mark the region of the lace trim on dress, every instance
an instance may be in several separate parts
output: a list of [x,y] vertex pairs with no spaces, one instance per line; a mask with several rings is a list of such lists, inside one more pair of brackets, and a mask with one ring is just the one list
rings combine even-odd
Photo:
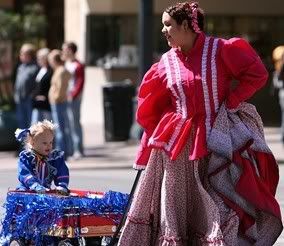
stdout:
[[210,101],[208,88],[207,83],[207,61],[209,42],[210,38],[208,37],[206,37],[203,49],[202,58],[202,72],[201,70],[202,76],[201,74],[202,83],[204,98],[205,106],[206,118],[205,122],[206,130],[206,135],[208,139],[208,137],[210,133],[211,125],[210,120],[211,122],[211,114]]
[[211,57],[211,63],[212,81],[212,87],[213,97],[215,113],[217,113],[219,109],[218,93],[217,82],[217,77],[216,60],[216,55],[218,43],[219,39],[214,39],[213,44],[212,52]]
[[177,58],[176,54],[172,49],[170,53],[174,66],[175,75],[177,87],[179,93],[181,104],[181,109],[179,113],[182,115],[182,119],[179,121],[173,134],[169,142],[166,150],[170,150],[178,136],[179,133],[184,123],[187,118],[187,111],[186,100],[182,85],[182,81],[180,71],[180,67]]
[[[180,131],[183,125],[187,118],[187,110],[185,93],[184,93],[182,85],[182,80],[181,76],[179,63],[176,54],[173,49],[171,51],[163,55],[163,60],[165,65],[167,77],[167,86],[171,91],[173,95],[176,99],[176,110],[177,114],[181,115],[182,117],[178,123],[168,143],[156,141],[151,137],[149,140],[149,144],[152,144],[159,147],[164,147],[166,151],[170,151],[174,143],[177,138]],[[171,70],[170,64],[170,60],[172,61],[174,68],[174,74]],[[175,89],[173,85],[174,85],[174,80],[177,87],[177,92]],[[176,76],[172,77],[172,75],[173,74]]]

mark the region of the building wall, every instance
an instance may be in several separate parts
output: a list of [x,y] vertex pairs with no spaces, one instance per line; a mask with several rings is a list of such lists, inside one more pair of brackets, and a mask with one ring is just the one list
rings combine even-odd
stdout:
[[[140,6],[140,0],[65,0],[65,40],[73,40],[78,44],[79,50],[79,58],[83,61],[85,61],[86,55],[86,22],[87,16],[95,15],[107,17],[109,15],[134,15],[138,13]],[[204,0],[199,0],[200,5],[208,16],[233,17],[238,20],[235,24],[234,28],[245,35],[247,26],[246,18],[250,18],[254,17],[260,21],[262,17],[267,17],[267,19],[278,17],[281,19],[284,17],[284,0],[237,0],[216,0],[212,1]],[[265,89],[262,91],[263,95],[258,93],[258,97],[254,100],[261,110],[260,114],[261,114],[265,122],[272,124],[279,123],[279,112],[272,117],[269,106],[273,108],[277,107],[277,96],[271,96],[269,82]],[[161,14],[166,7],[177,1],[170,0],[153,0],[154,4],[154,14]],[[273,33],[274,38],[270,40],[277,40],[274,44],[276,46],[284,42],[283,37]],[[282,22],[278,22],[275,24],[271,21],[264,24],[269,25],[277,25],[272,27],[276,30],[282,30]],[[268,48],[272,45],[266,40]],[[224,24],[221,18],[220,25]],[[263,31],[262,29],[261,25],[259,31]],[[236,29],[236,25],[241,27]]]
[[[239,1],[231,0],[217,0],[213,1],[203,0],[199,0],[200,6],[209,14],[223,14],[225,13],[229,15],[233,14],[244,15],[250,14],[259,15],[284,15],[284,4],[282,0],[272,0],[268,1],[264,0],[237,0]],[[139,6],[140,0],[87,0],[88,5],[91,13],[119,13],[124,14],[137,13]],[[171,5],[175,1],[169,0],[153,0],[155,12],[160,14],[167,6]],[[77,0],[78,2],[81,0]]]
[[64,36],[65,41],[71,41],[75,42],[78,46],[78,58],[84,61],[85,57],[85,53],[86,21],[86,16],[89,11],[85,0],[65,0],[64,5]]
[[[85,60],[86,55],[86,16],[90,14],[138,14],[140,1],[141,0],[65,0],[64,8],[65,18],[64,16],[65,41],[75,41],[78,45],[78,55],[81,60]],[[281,0],[273,0],[269,1],[263,0],[218,0],[213,1],[203,0],[199,0],[200,6],[206,11],[204,12],[210,15],[236,15],[240,16],[244,15],[265,16],[284,16],[284,2]],[[174,2],[171,0],[153,0],[154,6],[154,11],[156,14],[161,13],[165,8]],[[8,2],[8,0],[4,0]]]
[[[211,1],[205,0],[199,0],[200,5],[205,11],[205,13],[212,14],[220,14],[225,15],[223,14],[234,15],[284,15],[284,2],[281,0],[272,0],[268,1],[264,0],[218,0]],[[161,1],[157,0],[155,2],[155,8],[160,12],[168,6],[174,2],[170,0],[165,0]]]

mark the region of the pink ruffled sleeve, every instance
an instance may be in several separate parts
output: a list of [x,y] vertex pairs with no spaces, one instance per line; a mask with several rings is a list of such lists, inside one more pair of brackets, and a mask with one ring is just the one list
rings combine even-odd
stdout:
[[227,99],[226,103],[228,108],[231,109],[235,108],[242,102],[248,99],[258,90],[265,85],[268,77],[268,73],[260,58],[253,48],[244,40],[239,38],[233,38],[227,41],[226,41],[221,51],[221,56],[223,60],[229,71],[235,79],[239,82],[235,89],[231,91]]
[[143,169],[147,163],[150,157],[151,149],[148,145],[148,141],[160,120],[165,111],[169,107],[171,102],[171,98],[168,90],[166,86],[166,82],[161,79],[159,75],[158,67],[158,63],[155,63],[148,71],[145,75],[143,79],[140,87],[138,93],[138,106],[136,116],[137,121],[141,126],[144,130],[139,150],[136,159],[135,164],[135,168],[139,169]]

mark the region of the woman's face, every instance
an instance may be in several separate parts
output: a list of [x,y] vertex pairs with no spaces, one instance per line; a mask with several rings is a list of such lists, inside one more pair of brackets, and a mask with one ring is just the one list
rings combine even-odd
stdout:
[[162,32],[165,36],[170,47],[179,47],[183,46],[184,43],[186,39],[185,40],[185,35],[186,33],[184,28],[182,28],[182,25],[178,25],[175,19],[174,19],[166,12],[164,12],[162,16],[162,23],[163,25]]

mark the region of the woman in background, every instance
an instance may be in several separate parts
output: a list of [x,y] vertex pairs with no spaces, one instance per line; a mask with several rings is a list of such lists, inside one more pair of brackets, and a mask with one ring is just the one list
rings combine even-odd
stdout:
[[61,58],[61,50],[52,50],[48,56],[48,61],[53,70],[53,74],[51,80],[51,84],[48,96],[51,107],[52,118],[54,123],[58,125],[55,136],[56,144],[56,148],[60,150],[65,152],[65,157],[71,156],[72,154],[70,132],[69,123],[67,113],[67,92],[69,80],[71,78],[71,74],[68,72],[64,66],[64,62]]
[[33,124],[44,119],[51,120],[51,111],[49,102],[48,98],[48,94],[50,87],[50,82],[52,74],[52,70],[49,65],[48,62],[48,55],[50,51],[48,48],[43,48],[37,51],[37,62],[40,67],[40,69],[36,77],[36,84],[35,88],[32,93],[32,108],[33,106],[31,123]]

